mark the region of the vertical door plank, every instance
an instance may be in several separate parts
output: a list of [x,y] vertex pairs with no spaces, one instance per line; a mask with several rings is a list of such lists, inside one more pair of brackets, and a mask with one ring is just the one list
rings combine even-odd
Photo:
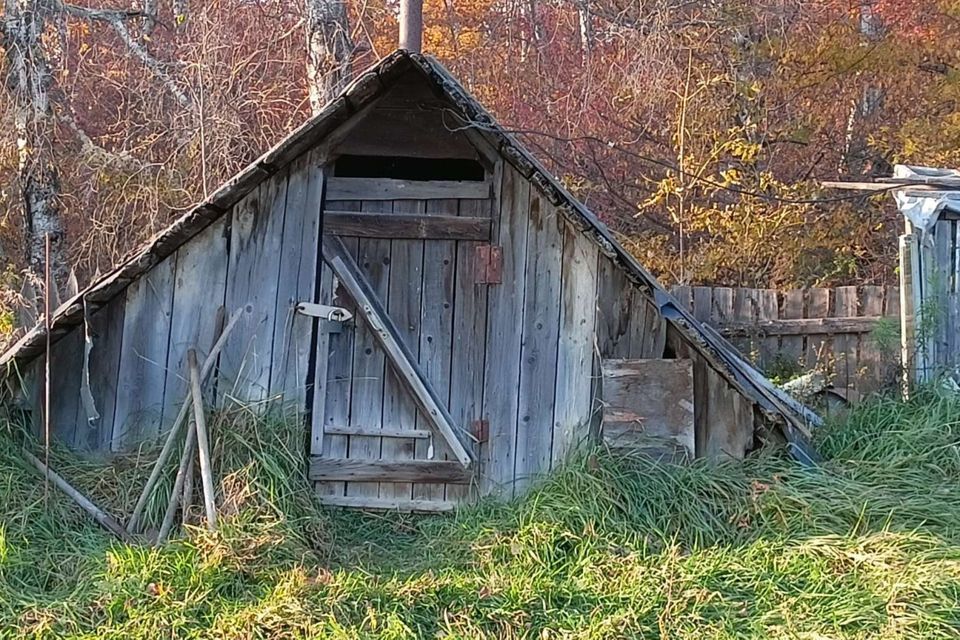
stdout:
[[166,361],[166,378],[164,390],[164,426],[170,427],[189,392],[188,351],[194,347],[203,359],[216,340],[218,310],[224,305],[227,276],[227,218],[225,215],[177,250],[169,344]]
[[295,312],[296,304],[301,301],[312,301],[316,290],[321,198],[325,176],[322,166],[309,153],[294,162],[290,169],[284,215],[272,352],[273,356],[270,381],[270,395],[282,397],[285,407],[295,407],[298,413],[305,411],[311,343],[316,320]]
[[558,339],[559,335],[562,241],[557,212],[545,198],[537,193],[531,194],[527,238],[526,277],[522,330],[517,429],[517,448],[515,464],[515,488],[517,492],[524,490],[537,475],[550,469]]
[[158,435],[162,421],[173,299],[176,254],[172,254],[128,286],[125,292],[125,308],[121,342],[123,346],[120,358],[112,443],[115,450],[129,449],[136,444]]
[[563,251],[561,265],[561,307],[555,395],[556,400],[551,457],[551,467],[557,466],[588,437],[591,414],[591,391],[595,328],[597,309],[597,278],[599,249],[596,244],[579,230],[568,223],[563,223]]
[[[356,321],[350,417],[351,426],[375,430],[382,428],[385,368],[385,355],[369,325],[359,317]],[[391,241],[380,239],[361,239],[358,244],[357,262],[376,294],[388,305]],[[380,459],[382,438],[370,436],[348,436],[348,457],[352,459]],[[379,487],[377,482],[348,482],[346,496],[379,497]],[[361,210],[366,212],[389,213],[393,207],[391,201],[363,201]]]
[[[352,377],[354,350],[358,320],[354,302],[343,286],[339,284],[328,267],[323,271],[331,281],[331,304],[347,309],[353,313],[355,319],[338,333],[329,334],[327,342],[318,341],[317,360],[327,358],[327,366],[323,408],[322,414],[315,413],[313,421],[321,420],[324,426],[343,427],[351,425],[350,412],[353,381]],[[348,454],[348,437],[344,435],[323,435],[319,455],[328,458],[346,458]],[[320,495],[335,496],[345,496],[345,482],[317,482],[317,491]],[[327,202],[327,209],[346,211],[360,211],[361,203],[357,201]],[[343,243],[352,255],[357,255],[358,242],[356,238],[344,238]]]
[[[392,240],[389,277],[388,313],[401,333],[401,337],[412,354],[417,358],[420,348],[421,317],[424,259],[424,240]],[[417,405],[391,364],[387,366],[383,410],[383,425],[398,429],[415,429],[417,422]],[[411,460],[415,458],[415,439],[384,438],[382,448],[383,460]],[[412,499],[414,485],[408,483],[380,483],[379,498]],[[425,207],[423,201],[396,201],[392,206],[396,215],[424,213]]]
[[[472,241],[459,241],[456,250],[456,264],[449,405],[448,409],[456,425],[468,430],[482,418],[483,375],[484,369],[484,342],[486,331],[488,285],[475,283],[476,275],[474,260],[476,248],[484,243]],[[489,217],[491,213],[491,201],[462,200],[459,205],[459,215]],[[448,484],[446,488],[446,500],[455,502],[465,500],[469,495],[470,486]],[[478,443],[474,448],[474,453],[478,454],[485,443]],[[482,461],[482,455],[475,455],[475,460]]]
[[[85,430],[78,427],[78,418],[83,412],[80,400],[81,376],[83,358],[84,340],[82,326],[75,328],[51,345],[50,354],[50,427],[51,439],[56,439],[72,448],[84,447]],[[43,375],[40,375],[41,386],[39,390],[40,410],[38,414],[42,416],[44,396]],[[45,362],[45,355],[37,359],[41,363]],[[41,438],[43,433],[41,425]]]
[[274,328],[277,312],[277,291],[282,245],[283,216],[287,189],[287,172],[281,172],[262,183],[258,189],[247,196],[234,207],[226,292],[226,308],[232,311],[242,305],[250,305],[252,312],[243,319],[229,337],[220,358],[221,370],[218,382],[218,397],[226,401],[234,399],[240,402],[257,404],[262,409],[269,390]]
[[527,211],[530,193],[530,184],[510,166],[503,168],[501,206],[498,228],[498,240],[503,249],[502,283],[490,286],[488,300],[488,328],[486,346],[483,410],[488,422],[489,440],[485,451],[483,485],[481,489],[484,494],[501,491],[509,495],[512,490],[516,442],[517,402],[520,363],[519,359],[525,282],[524,274],[527,246]]
[[110,451],[112,437],[119,377],[119,365],[122,348],[122,340],[124,316],[124,296],[117,296],[90,317],[88,330],[92,339],[93,346],[90,352],[88,371],[90,392],[99,418],[91,421],[87,415],[82,402],[78,414],[78,424],[85,433],[81,443],[78,438],[79,448],[94,451]]
[[[449,401],[456,258],[456,241],[429,240],[424,243],[422,314],[419,351],[419,363],[425,375],[445,403]],[[417,459],[428,459],[432,443],[434,459],[455,459],[442,437],[435,437],[428,440],[418,440],[415,445]],[[444,497],[444,485],[435,483],[418,483],[413,486],[413,499],[441,501]],[[426,203],[426,213],[457,212],[458,200],[431,200]]]

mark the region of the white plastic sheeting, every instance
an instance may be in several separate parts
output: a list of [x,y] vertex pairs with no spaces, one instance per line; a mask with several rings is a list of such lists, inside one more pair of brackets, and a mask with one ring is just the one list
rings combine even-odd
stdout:
[[[921,232],[921,236],[926,235],[936,222],[941,212],[946,209],[960,214],[960,191],[945,190],[941,191],[920,191],[907,188],[894,191],[894,198],[901,213],[907,217],[913,226]],[[954,182],[960,190],[960,171],[954,170],[904,165],[895,165],[893,178],[936,184],[953,186]]]

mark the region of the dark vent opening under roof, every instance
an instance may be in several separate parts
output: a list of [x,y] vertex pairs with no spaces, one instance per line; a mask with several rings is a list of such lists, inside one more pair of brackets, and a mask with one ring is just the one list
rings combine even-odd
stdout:
[[439,159],[416,157],[386,156],[342,155],[335,161],[334,176],[353,178],[385,178],[415,181],[472,181],[479,182],[485,180],[485,169],[477,160],[465,159]]

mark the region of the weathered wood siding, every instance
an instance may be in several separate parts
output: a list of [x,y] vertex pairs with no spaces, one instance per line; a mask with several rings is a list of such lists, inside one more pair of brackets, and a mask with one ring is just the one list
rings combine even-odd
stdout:
[[[195,347],[203,357],[211,348],[224,317],[246,306],[246,313],[222,352],[215,388],[218,405],[236,399],[245,401],[284,398],[303,410],[313,328],[309,319],[293,315],[294,302],[313,299],[317,274],[318,230],[323,177],[321,163],[308,153],[259,187],[90,317],[86,327],[92,341],[88,364],[89,388],[99,419],[90,420],[81,395],[85,329],[81,325],[53,344],[51,422],[54,435],[74,448],[88,450],[125,449],[158,435],[177,413],[186,393],[186,351]],[[42,415],[42,394],[39,385],[32,393],[37,418]],[[35,370],[43,370],[43,356],[34,361]]]

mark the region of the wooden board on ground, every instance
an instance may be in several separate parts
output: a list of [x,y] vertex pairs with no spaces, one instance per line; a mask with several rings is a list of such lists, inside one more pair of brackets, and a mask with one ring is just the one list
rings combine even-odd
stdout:
[[671,457],[679,446],[692,458],[695,451],[694,413],[694,382],[692,361],[687,359],[666,360],[662,359],[643,360],[606,359],[602,361],[603,380],[602,391],[604,410],[602,429],[603,441],[610,446],[644,450],[656,455],[665,454]]

